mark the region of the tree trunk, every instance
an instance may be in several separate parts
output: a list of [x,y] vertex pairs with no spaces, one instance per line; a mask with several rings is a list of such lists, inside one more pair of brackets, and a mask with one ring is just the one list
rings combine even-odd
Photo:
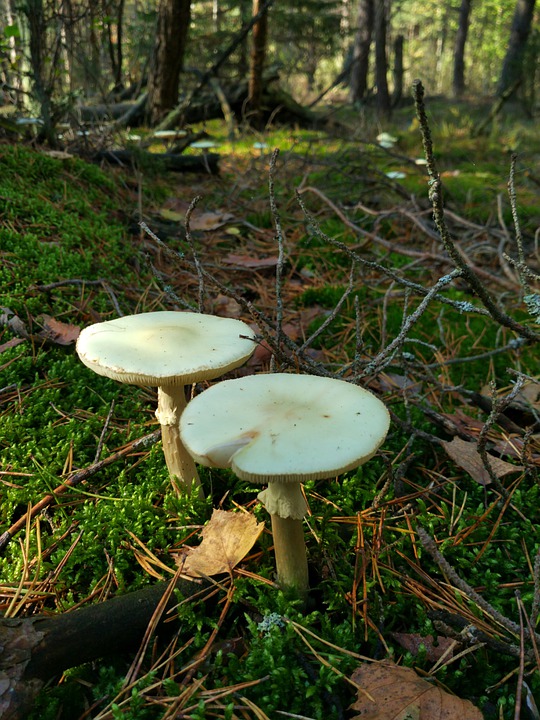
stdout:
[[527,40],[530,33],[535,4],[535,0],[517,0],[515,8],[507,51],[504,59],[496,95],[501,96],[510,88],[519,82],[523,73],[523,62],[525,54]]
[[[5,618],[0,620],[0,717],[4,720],[25,720],[36,695],[45,683],[69,668],[113,654],[137,650],[152,619],[157,620],[156,630],[172,631],[170,623],[164,625],[163,621],[171,619],[167,615],[178,603],[169,583],[163,582],[153,586],[70,612],[47,616],[33,616],[26,618]],[[208,583],[198,581],[178,580],[175,586],[186,598],[198,592]],[[159,618],[153,618],[160,611]]]
[[403,93],[403,76],[404,72],[403,65],[403,53],[404,39],[403,35],[399,35],[395,38],[394,45],[394,61],[393,74],[394,86],[392,98],[392,106],[395,107],[400,103]]
[[106,41],[108,49],[114,83],[113,93],[117,93],[123,90],[123,21],[125,0],[119,0],[115,6],[109,2],[105,2],[104,8],[106,31]]
[[[262,129],[262,98],[264,89],[263,84],[263,73],[266,54],[268,23],[268,13],[266,10],[256,24],[253,26],[252,35],[252,46],[250,60],[250,68],[248,88],[248,116],[249,124],[255,128]],[[252,12],[253,16],[258,15],[261,11],[264,4],[263,0],[253,0],[253,8]]]
[[29,42],[31,66],[31,72],[34,96],[39,105],[42,124],[38,137],[40,141],[45,141],[53,148],[56,144],[56,136],[54,130],[52,112],[52,86],[47,82],[46,61],[47,56],[46,37],[46,21],[43,0],[26,0],[25,8],[29,29]]
[[[249,66],[248,57],[249,53],[248,42],[248,35],[245,35],[242,40],[239,46],[239,50],[238,71],[240,76],[247,77],[249,72]],[[242,27],[246,26],[249,22],[250,18],[250,9],[251,3],[247,0],[240,0],[240,18]]]
[[169,172],[184,172],[205,173],[217,175],[219,171],[219,165],[220,155],[216,153],[204,153],[200,155],[184,155],[173,153],[153,153],[142,150],[135,152],[123,149],[98,151],[89,158],[98,163],[105,161],[116,165],[137,167],[138,163],[142,160],[148,163],[160,163]]
[[191,13],[191,0],[161,0],[158,13],[158,20],[153,57],[148,86],[148,110],[150,122],[155,125],[171,110],[177,105],[179,94],[179,77],[182,69],[189,28]]
[[266,0],[262,6],[260,15],[256,15],[252,17],[248,24],[242,27],[238,34],[235,35],[229,45],[218,57],[211,67],[204,72],[195,88],[185,97],[179,105],[169,112],[160,124],[158,130],[172,129],[185,114],[188,107],[190,107],[194,97],[198,95],[208,82],[211,77],[217,74],[221,67],[231,55],[238,46],[244,41],[251,29],[267,10],[271,7],[275,0]]
[[100,56],[101,44],[98,36],[97,29],[100,25],[100,12],[98,0],[89,0],[87,11],[89,15],[88,21],[89,29],[89,49],[86,50],[87,56],[86,64],[90,65],[85,68],[86,82],[89,88],[93,90],[101,88],[101,63]]
[[6,90],[11,89],[15,90],[17,94],[13,99],[16,100],[17,106],[22,105],[21,98],[21,94],[23,90],[22,77],[20,38],[15,34],[16,24],[15,18],[16,14],[12,6],[12,0],[3,0],[0,3],[0,25],[3,29],[5,34],[4,38],[5,46],[4,50],[0,55],[0,82],[6,85]]
[[67,79],[67,86],[70,92],[74,91],[76,87],[75,68],[75,50],[76,44],[74,31],[75,21],[74,10],[72,0],[64,0],[62,17],[60,18],[61,26],[63,52],[65,56],[65,67]]
[[459,20],[455,43],[454,54],[453,77],[453,91],[454,97],[459,98],[465,93],[465,69],[464,58],[465,48],[470,21],[470,16],[472,0],[462,0],[459,16]]
[[391,115],[391,105],[387,78],[388,68],[386,44],[387,42],[387,26],[386,9],[384,0],[376,0],[375,5],[374,27],[375,43],[375,70],[377,93],[377,112],[380,117],[388,119]]
[[437,92],[442,93],[444,85],[444,79],[443,75],[444,67],[444,61],[446,57],[446,46],[448,33],[449,15],[449,11],[448,6],[445,4],[440,7],[441,25],[436,37],[435,54],[436,59],[435,68],[435,80]]
[[374,18],[374,9],[373,0],[359,0],[356,23],[356,30],[353,47],[350,81],[350,89],[349,98],[351,103],[359,102],[365,97],[367,90],[367,82],[369,66],[369,57],[373,34]]

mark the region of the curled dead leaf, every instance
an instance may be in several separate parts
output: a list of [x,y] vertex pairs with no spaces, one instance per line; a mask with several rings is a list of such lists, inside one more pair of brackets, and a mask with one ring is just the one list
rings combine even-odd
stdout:
[[419,677],[412,669],[398,666],[390,663],[366,663],[354,671],[351,679],[359,688],[358,699],[350,708],[360,713],[351,720],[456,720],[482,720],[482,714],[471,702],[459,698],[443,690],[438,686]]
[[251,549],[264,529],[264,523],[258,523],[253,515],[241,512],[224,511],[215,509],[210,520],[201,532],[202,542],[197,548],[183,548],[181,552],[176,555],[175,561],[182,569],[183,573],[194,577],[209,576],[230,572],[246,555]]
[[42,314],[37,319],[43,327],[39,334],[40,337],[50,342],[61,345],[68,345],[74,343],[77,339],[80,333],[80,327],[62,322],[46,314]]
[[40,324],[42,329],[38,333],[28,330],[24,322],[8,308],[0,308],[0,326],[6,325],[16,336],[38,343],[51,343],[61,345],[68,345],[76,341],[81,329],[77,326],[61,322],[50,316],[45,314],[38,316],[35,320]]

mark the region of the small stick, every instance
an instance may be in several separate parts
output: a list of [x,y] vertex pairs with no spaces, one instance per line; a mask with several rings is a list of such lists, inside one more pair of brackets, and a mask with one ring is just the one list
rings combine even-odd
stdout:
[[523,377],[518,377],[512,390],[509,394],[502,398],[497,398],[494,384],[491,386],[492,394],[492,408],[490,413],[480,432],[477,443],[477,449],[483,464],[494,486],[497,490],[504,498],[508,498],[508,492],[496,474],[491,463],[486,447],[489,432],[497,421],[499,417],[511,403],[521,390],[525,381]]
[[514,720],[519,720],[521,714],[521,710],[523,686],[523,682],[525,659],[524,634],[524,620],[525,612],[519,591],[517,590],[515,594],[518,606],[520,622],[520,646],[519,665],[516,692],[514,716]]
[[98,462],[101,454],[106,433],[114,410],[115,403],[114,399],[113,399],[107,416],[101,432],[97,447],[96,452],[94,459],[94,464]]
[[515,237],[518,255],[518,259],[517,268],[519,272],[521,284],[528,291],[528,284],[522,269],[526,266],[523,244],[523,239],[517,209],[517,199],[515,187],[515,173],[517,157],[517,153],[512,153],[511,158],[511,162],[509,178],[507,187],[510,201],[512,217],[515,231]]
[[461,275],[460,269],[456,269],[439,279],[435,284],[427,293],[419,304],[415,311],[406,316],[403,322],[399,333],[365,368],[363,372],[363,376],[380,372],[380,370],[391,362],[393,356],[403,345],[410,330],[427,309],[428,305],[444,286],[448,285],[452,280]]
[[540,609],[540,548],[539,548],[536,555],[533,571],[534,587],[533,601],[530,614],[530,622],[533,627],[536,627]]
[[201,196],[196,196],[191,202],[186,213],[185,220],[185,226],[186,240],[190,248],[197,274],[198,280],[198,310],[200,313],[204,313],[204,303],[205,289],[204,278],[202,270],[202,266],[191,234],[191,216],[196,206],[201,199]]
[[62,495],[69,489],[86,480],[105,467],[137,450],[150,447],[158,441],[162,431],[159,429],[134,441],[106,458],[87,467],[73,474],[49,494],[45,495],[40,501],[33,506],[7,530],[0,535],[0,556],[14,536],[25,527],[27,523],[35,517],[43,510],[52,504],[57,497]]
[[354,278],[355,264],[352,260],[348,286],[340,298],[331,312],[324,321],[300,347],[298,351],[301,355],[310,346],[317,337],[323,333],[326,329],[336,318],[346,300],[354,289]]
[[[459,589],[471,600],[477,604],[484,612],[491,616],[494,620],[511,633],[519,637],[523,627],[522,625],[514,622],[504,616],[498,611],[481,596],[467,583],[462,579],[443,556],[438,549],[434,539],[420,526],[417,529],[417,533],[424,548],[438,565],[441,570],[452,582]],[[531,633],[528,628],[523,630],[525,637],[530,640],[540,641],[540,635],[533,630]]]
[[[369,260],[357,253],[344,243],[335,239],[323,232],[312,214],[307,208],[300,194],[297,190],[296,198],[308,222],[317,236],[332,246],[342,251],[359,264],[374,271],[382,273],[403,287],[411,289],[416,295],[424,296],[429,292],[421,285],[411,281],[400,275],[394,270],[374,261]],[[434,298],[438,301],[449,305],[461,312],[468,312],[480,314],[486,316],[491,316],[487,309],[476,306],[468,302],[456,301],[439,294]],[[434,259],[443,261],[448,264],[447,259],[425,253],[418,253],[418,257],[427,262]]]
[[272,154],[269,169],[269,196],[271,212],[274,222],[278,247],[278,261],[276,267],[275,287],[276,289],[276,346],[279,352],[282,344],[283,332],[282,328],[283,320],[282,278],[283,273],[284,255],[284,244],[283,231],[275,197],[274,180],[279,149],[275,149]]

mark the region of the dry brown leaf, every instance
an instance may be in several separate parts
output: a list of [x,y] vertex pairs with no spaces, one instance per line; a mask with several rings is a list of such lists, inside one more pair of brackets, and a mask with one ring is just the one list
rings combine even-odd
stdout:
[[76,341],[81,329],[77,326],[61,322],[50,316],[45,314],[40,315],[36,318],[37,322],[41,325],[42,329],[37,333],[28,331],[24,322],[8,308],[0,308],[1,312],[0,317],[0,326],[5,325],[16,335],[22,338],[38,343],[52,343],[62,345],[68,345]]
[[230,572],[246,555],[251,549],[264,529],[264,523],[258,523],[253,515],[241,512],[224,511],[215,509],[210,520],[201,532],[202,542],[197,548],[183,548],[184,552],[179,553],[175,561],[182,569],[183,573],[196,577],[201,576],[210,576]]
[[242,255],[230,254],[222,259],[223,263],[251,269],[259,269],[274,268],[278,262],[278,258],[274,256],[263,258],[258,258],[247,255]]
[[[432,636],[423,637],[417,634],[392,632],[391,635],[404,649],[409,651],[415,658],[418,654],[421,646],[424,646],[427,660],[431,662],[435,662],[445,655],[449,649],[454,643],[452,639],[442,636],[437,636],[436,642]],[[454,651],[450,651],[447,656],[452,657]]]
[[456,720],[482,720],[482,714],[473,704],[448,693],[436,685],[421,678],[411,669],[387,663],[375,663],[362,665],[353,673],[351,680],[359,687],[358,700],[350,708],[360,713],[351,720]]
[[[451,458],[456,464],[467,472],[474,480],[482,485],[486,485],[490,484],[491,480],[478,451],[475,443],[465,441],[457,437],[449,442],[443,442],[446,451]],[[519,465],[514,465],[489,454],[491,466],[496,476],[500,478],[510,473],[522,471],[523,467]]]
[[519,400],[521,395],[525,402],[531,404],[536,410],[540,409],[540,383],[538,382],[526,381],[517,396]]
[[446,413],[442,416],[450,420],[462,434],[467,435],[473,438],[477,437],[479,433],[484,427],[484,423],[464,413],[461,409],[457,408],[453,414]]
[[242,306],[234,299],[222,294],[218,294],[213,303],[213,314],[223,317],[234,318],[240,318],[242,314]]
[[80,333],[80,328],[77,326],[61,322],[48,315],[42,314],[37,318],[44,329],[38,333],[39,337],[48,341],[61,345],[68,345],[76,341]]
[[190,202],[181,197],[171,196],[164,201],[163,208],[164,209],[180,213],[184,216],[190,206]]

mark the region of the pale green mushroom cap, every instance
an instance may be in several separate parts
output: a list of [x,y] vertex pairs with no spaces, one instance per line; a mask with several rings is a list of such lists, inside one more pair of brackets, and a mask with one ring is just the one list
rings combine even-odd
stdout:
[[388,432],[390,417],[385,405],[371,392],[345,381],[317,376],[276,373],[224,381],[203,392],[189,403],[180,420],[180,431],[183,442],[197,463],[209,466],[229,467],[242,479],[257,483],[299,483],[309,479],[320,479],[332,477],[357,467],[372,458]]
[[76,348],[81,361],[94,372],[124,383],[145,386],[184,385],[216,377],[238,367],[248,359],[255,349],[254,333],[248,325],[239,320],[189,312],[159,311],[127,316],[89,326],[81,331]]
[[257,483],[268,483],[268,487],[259,494],[258,498],[271,516],[278,582],[283,588],[293,590],[300,596],[306,596],[309,588],[307,556],[301,521],[308,509],[301,487],[302,481],[332,477],[361,465],[373,456],[383,441],[389,428],[389,414],[383,403],[369,391],[341,380],[316,376],[276,373],[247,377],[218,383],[195,398],[188,404],[180,419],[180,434],[183,444],[194,460],[204,465],[230,468],[242,479]]

